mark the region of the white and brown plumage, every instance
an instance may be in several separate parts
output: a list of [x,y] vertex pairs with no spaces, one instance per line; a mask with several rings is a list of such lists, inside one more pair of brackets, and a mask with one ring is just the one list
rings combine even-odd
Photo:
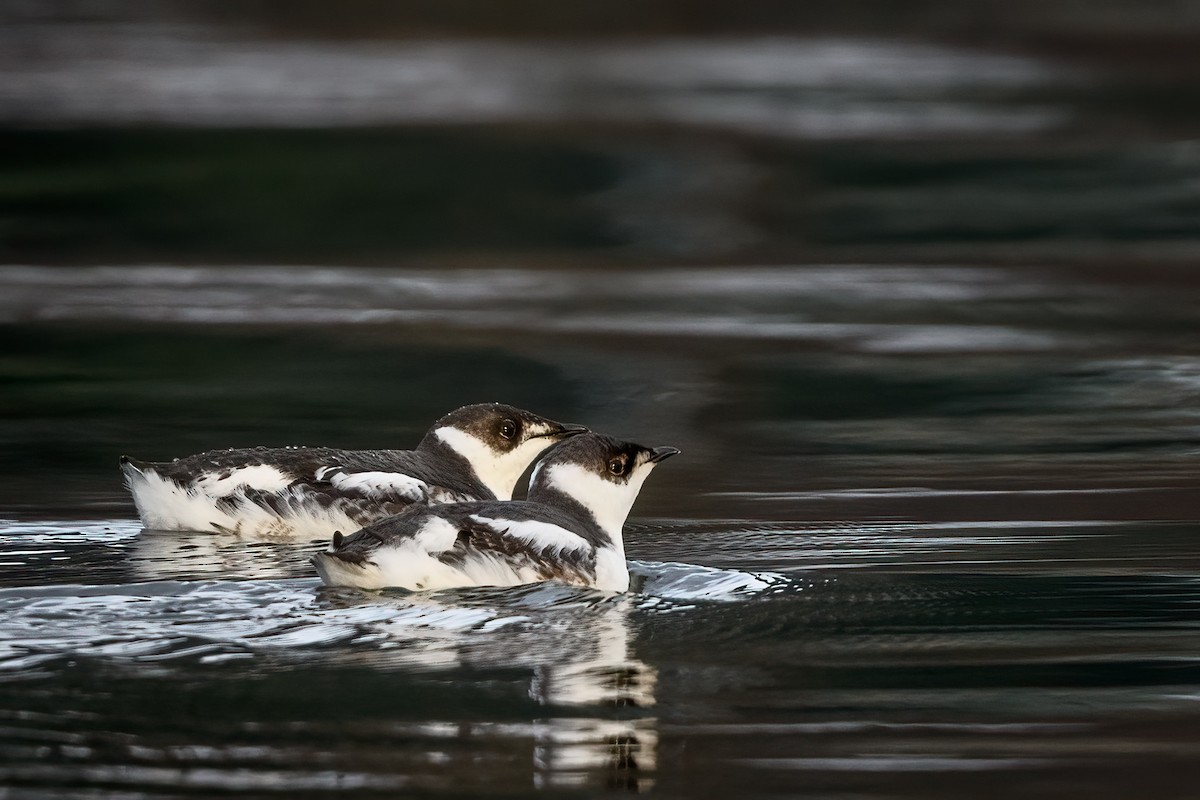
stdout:
[[612,591],[626,591],[629,584],[622,534],[623,524],[646,478],[658,462],[680,451],[672,447],[649,448],[588,432],[562,443],[545,455],[534,470],[527,500],[510,502],[483,501],[410,508],[400,514],[375,522],[347,537],[337,533],[328,549],[312,559],[323,581],[328,585],[367,588],[399,587],[417,590],[483,585],[513,585],[552,579]]
[[586,431],[583,426],[560,423],[508,405],[493,403],[465,406],[439,419],[414,450],[347,450],[318,447],[257,448],[211,451],[163,463],[140,462],[123,456],[120,465],[144,526],[152,529],[328,536],[335,530],[357,528],[379,518],[397,513],[414,503],[440,503],[473,500],[509,500],[520,476],[535,458],[562,438]]

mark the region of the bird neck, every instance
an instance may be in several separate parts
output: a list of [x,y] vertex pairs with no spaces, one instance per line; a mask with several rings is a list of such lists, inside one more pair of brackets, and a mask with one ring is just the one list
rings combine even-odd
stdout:
[[511,500],[514,489],[527,463],[520,463],[519,459],[507,458],[497,453],[476,437],[455,427],[445,426],[430,431],[418,447],[450,455],[466,466],[467,470],[499,500]]
[[570,464],[559,464],[547,466],[539,465],[531,479],[528,500],[560,508],[576,517],[594,531],[597,546],[613,548],[624,558],[623,527],[631,505],[621,487]]
[[419,443],[415,451],[452,467],[455,471],[470,477],[469,485],[473,483],[484,487],[499,499],[510,499],[506,497],[502,498],[496,494],[494,488],[488,485],[479,475],[469,459],[441,438],[430,431]]

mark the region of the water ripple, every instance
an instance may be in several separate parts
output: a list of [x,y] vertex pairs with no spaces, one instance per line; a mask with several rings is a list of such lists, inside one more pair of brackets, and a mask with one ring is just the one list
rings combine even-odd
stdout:
[[[204,659],[211,664],[226,658],[317,649],[339,652],[390,651],[404,644],[404,658],[431,666],[459,664],[464,658],[482,661],[526,649],[518,664],[557,660],[567,644],[579,652],[628,649],[630,635],[628,619],[636,601],[649,608],[661,601],[731,601],[774,590],[793,583],[783,576],[637,561],[633,568],[644,585],[640,596],[614,596],[553,583],[509,588],[474,588],[429,594],[323,589],[314,579],[166,581],[100,586],[64,585],[0,589],[0,669],[18,671],[43,666],[56,659],[87,657],[136,662]],[[579,630],[560,630],[564,620],[574,620]]]
[[[45,320],[113,320],[215,324],[289,324],[302,317],[307,324],[393,324],[447,327],[468,332],[504,330],[536,335],[562,335],[786,341],[872,353],[971,353],[1092,349],[1105,344],[1094,336],[1084,337],[1012,316],[1013,300],[1079,304],[1081,295],[1105,308],[1124,297],[1111,287],[1062,282],[1046,271],[974,267],[884,267],[849,264],[832,266],[741,267],[736,276],[705,269],[646,269],[615,282],[608,270],[493,269],[399,270],[310,267],[64,267],[52,269],[0,265],[0,282],[11,289],[0,297],[0,321]],[[664,298],[654,310],[643,307],[646,296]],[[971,307],[973,315],[963,317],[952,310],[959,305]]]
[[[1024,57],[892,41],[783,37],[649,40],[517,41],[425,40],[354,42],[249,38],[206,25],[104,24],[90,19],[87,24],[9,24],[0,41],[24,58],[0,60],[7,78],[0,96],[0,117],[53,124],[149,124],[305,126],[610,120],[679,124],[799,137],[882,137],[900,134],[987,134],[1037,131],[1063,123],[1068,112],[1045,102],[1012,102],[1021,92],[1075,78],[1068,70]],[[95,58],[97,50],[120,52],[120,58]]]

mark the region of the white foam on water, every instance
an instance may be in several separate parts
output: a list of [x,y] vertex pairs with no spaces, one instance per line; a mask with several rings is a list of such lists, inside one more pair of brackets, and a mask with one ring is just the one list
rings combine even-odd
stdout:
[[[314,651],[323,651],[327,658],[392,662],[428,669],[447,669],[467,664],[492,667],[498,664],[531,668],[540,676],[529,691],[541,702],[557,705],[606,703],[614,699],[652,706],[653,670],[632,655],[629,615],[635,608],[629,597],[555,585],[437,593],[369,593],[352,590],[322,590],[314,579],[294,580],[158,582],[104,586],[65,585],[0,589],[0,673],[13,674],[53,668],[54,663],[81,657],[123,663],[219,665],[233,659],[267,656],[309,658]],[[608,679],[615,669],[641,678],[616,686]]]
[[0,519],[0,554],[15,555],[17,548],[40,545],[121,543],[135,538],[141,530],[140,521],[125,519],[65,521],[21,521]]
[[770,572],[750,572],[671,562],[629,561],[630,574],[644,579],[640,592],[652,606],[658,598],[676,601],[706,601],[729,602],[747,599],[794,585],[792,580],[781,574]]
[[89,656],[129,660],[185,658],[195,653],[252,653],[320,648],[350,641],[365,633],[396,629],[466,632],[500,616],[492,611],[365,603],[341,608],[320,604],[314,579],[282,581],[240,581],[166,582],[104,586],[30,587],[0,590],[0,669],[23,669],[31,656]]

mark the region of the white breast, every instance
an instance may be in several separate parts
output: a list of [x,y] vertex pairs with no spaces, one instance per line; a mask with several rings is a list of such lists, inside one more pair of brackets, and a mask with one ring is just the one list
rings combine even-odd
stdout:
[[628,591],[630,580],[627,563],[623,551],[607,547],[597,550],[595,562],[595,587],[602,590],[618,592]]

